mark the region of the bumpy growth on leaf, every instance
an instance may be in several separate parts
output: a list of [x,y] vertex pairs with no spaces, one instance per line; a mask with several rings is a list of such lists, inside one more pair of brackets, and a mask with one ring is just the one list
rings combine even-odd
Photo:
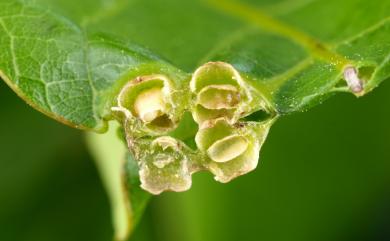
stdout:
[[[222,62],[210,62],[200,67],[187,82],[191,91],[183,92],[181,97],[173,96],[177,89],[172,82],[166,76],[158,75],[137,77],[124,86],[117,97],[117,105],[111,109],[117,113],[117,117],[124,126],[129,148],[138,162],[140,169],[141,187],[155,195],[167,190],[176,191],[184,191],[189,189],[191,185],[191,175],[197,171],[207,169],[213,173],[217,181],[227,182],[238,176],[251,171],[257,166],[260,148],[266,137],[273,120],[272,109],[265,97],[245,81],[233,66]],[[190,112],[198,126],[198,131],[195,137],[196,148],[192,149],[182,141],[169,135],[178,125],[185,111]],[[269,118],[262,120],[247,122],[243,118],[259,110],[269,113]],[[173,98],[182,98],[178,105],[174,105]]]
[[[219,181],[224,182],[253,169],[257,162],[256,156],[275,117],[305,110],[319,103],[336,92],[350,92],[361,97],[390,77],[390,1],[378,0],[319,0],[313,1],[291,0],[286,1],[252,0],[132,0],[86,1],[72,0],[0,0],[0,76],[19,96],[36,109],[61,122],[80,129],[105,132],[108,120],[118,119],[124,127],[129,148],[141,168],[143,187],[155,193],[165,190],[183,190],[188,188],[190,174],[208,168]],[[134,177],[133,161],[129,156],[126,167],[127,176]],[[133,194],[135,183],[128,181],[135,206],[139,205],[138,194]],[[212,143],[206,142],[221,128],[225,131]],[[173,144],[164,149],[159,143],[169,137]],[[147,46],[153,51],[147,50],[133,42]],[[155,162],[151,155],[162,157]],[[173,158],[164,158],[170,152]],[[173,155],[173,150],[179,150],[177,155]]]

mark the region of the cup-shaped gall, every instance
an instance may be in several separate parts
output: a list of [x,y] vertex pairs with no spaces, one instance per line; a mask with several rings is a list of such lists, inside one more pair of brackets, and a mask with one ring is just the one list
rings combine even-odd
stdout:
[[233,123],[239,119],[245,110],[246,103],[251,102],[251,94],[248,89],[247,85],[234,67],[229,64],[221,62],[210,62],[197,69],[193,75],[190,84],[191,91],[195,96],[195,103],[193,113],[194,120],[200,124],[206,121],[223,117],[231,123]]
[[268,132],[268,128],[257,123],[238,123],[232,127],[223,117],[219,119],[213,120],[204,123],[195,138],[199,150],[206,154],[208,158],[205,165],[215,176],[215,180],[225,183],[239,176],[247,173],[255,169],[258,163],[260,148]]
[[113,108],[113,110],[123,112],[127,118],[137,120],[138,126],[142,126],[150,131],[159,133],[169,131],[176,125],[171,113],[172,111],[172,101],[171,97],[172,87],[171,83],[165,76],[159,75],[153,75],[149,76],[139,77],[131,81],[123,87],[118,97],[117,101],[118,106]]
[[151,193],[156,195],[166,191],[171,191],[180,192],[188,190],[191,186],[191,173],[189,167],[189,161],[184,150],[185,146],[172,137],[164,136],[156,139],[151,142],[142,143],[145,145],[145,150],[138,154],[138,158],[140,170],[139,172],[141,181],[141,187]]

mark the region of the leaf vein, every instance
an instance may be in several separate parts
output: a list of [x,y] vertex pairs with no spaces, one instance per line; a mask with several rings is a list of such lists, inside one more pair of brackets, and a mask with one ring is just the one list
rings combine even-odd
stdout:
[[340,70],[344,69],[345,66],[352,65],[352,61],[334,52],[325,45],[313,37],[271,17],[266,14],[261,10],[252,6],[232,0],[206,0],[207,3],[218,10],[235,17],[239,18],[260,28],[288,38],[307,49],[313,56],[322,60],[333,64]]
[[350,43],[357,40],[358,39],[363,37],[368,34],[369,34],[381,28],[387,24],[389,21],[390,23],[390,17],[388,17],[384,19],[378,22],[377,22],[369,27],[368,27],[359,33],[339,43],[335,44],[335,48],[336,48],[341,45]]
[[19,82],[18,78],[20,77],[20,72],[16,57],[14,42],[14,37],[9,30],[6,25],[3,19],[1,17],[0,19],[0,24],[4,30],[7,35],[9,36],[10,40],[10,52],[12,60],[12,64],[14,69],[15,75],[15,83],[17,86]]

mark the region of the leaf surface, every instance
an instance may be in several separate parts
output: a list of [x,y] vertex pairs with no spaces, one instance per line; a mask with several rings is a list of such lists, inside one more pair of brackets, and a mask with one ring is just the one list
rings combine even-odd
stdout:
[[[366,93],[390,76],[389,57],[390,27],[389,22],[390,2],[380,0],[368,1],[358,0],[338,1],[334,0],[300,1],[254,1],[208,0],[200,1],[158,0],[134,1],[118,0],[73,2],[64,0],[12,1],[1,1],[0,24],[1,71],[3,79],[21,96],[34,107],[59,120],[77,127],[100,130],[104,128],[104,119],[110,119],[109,109],[113,97],[124,82],[121,78],[157,72],[178,75],[185,80],[185,72],[190,74],[199,66],[209,61],[222,61],[230,63],[259,88],[268,97],[279,113],[288,113],[305,109],[317,103],[335,90],[347,90],[341,82],[343,70],[347,64],[363,69]],[[138,42],[152,51],[147,51],[133,43]]]

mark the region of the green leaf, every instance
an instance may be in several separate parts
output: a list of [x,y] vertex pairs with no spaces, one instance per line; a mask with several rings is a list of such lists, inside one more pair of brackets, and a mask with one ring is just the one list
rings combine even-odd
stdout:
[[[0,14],[1,36],[0,40],[2,77],[19,95],[36,108],[58,120],[78,127],[99,130],[104,129],[104,119],[110,119],[109,109],[113,96],[118,93],[118,88],[131,76],[144,75],[152,73],[180,73],[180,69],[189,73],[208,61],[216,60],[230,63],[265,94],[275,106],[278,113],[288,113],[305,109],[317,103],[334,91],[347,88],[336,88],[341,82],[344,67],[349,64],[361,69],[364,74],[365,92],[369,91],[390,75],[389,64],[389,25],[390,3],[380,0],[369,1],[359,0],[338,1],[334,0],[302,1],[239,1],[221,0],[189,1],[171,0],[137,1],[115,0],[97,2],[92,0],[80,2],[43,0],[30,1],[2,0]],[[148,47],[155,53],[154,55],[131,43],[134,41]],[[120,41],[95,33],[105,33],[116,36]],[[155,54],[164,57],[176,68],[160,60]],[[176,76],[180,81],[184,76]]]
[[[232,127],[241,126],[229,132],[229,136],[220,136],[226,142],[216,141],[221,145],[212,145],[213,151],[236,158],[238,162],[217,165],[205,157],[206,150],[199,152],[188,149],[183,150],[184,159],[178,161],[175,172],[183,170],[187,176],[203,168],[210,168],[225,181],[245,172],[239,169],[251,162],[250,171],[258,163],[253,158],[261,147],[270,126],[278,116],[308,109],[338,91],[351,92],[358,96],[366,94],[390,76],[390,2],[381,0],[311,0],[270,1],[240,0],[108,0],[104,1],[44,0],[0,0],[0,76],[18,95],[35,108],[57,120],[74,127],[102,132],[107,129],[107,121],[115,118],[122,121],[130,149],[145,148],[154,142],[150,138],[164,134],[181,140],[170,147],[185,145],[197,147],[194,138],[198,130],[214,124],[209,119],[223,115]],[[159,119],[159,123],[169,127],[162,131],[154,126],[141,125],[133,118],[125,118],[111,109],[137,101],[137,95],[117,100],[119,93],[127,94],[123,87],[142,81],[145,77],[161,84],[161,80],[173,85],[169,108],[156,105],[148,109],[145,118],[163,117],[166,110],[172,118],[172,124]],[[255,147],[254,151],[248,150],[241,156],[217,149],[238,139],[247,146]],[[229,95],[251,97],[240,103],[224,103],[214,102],[209,99],[214,93],[227,100]],[[198,103],[194,106],[194,95],[203,98],[201,102],[216,108],[211,111]],[[236,83],[222,88],[213,86],[213,81]],[[190,111],[197,118],[181,121],[184,113]],[[166,139],[160,139],[158,152],[166,150]],[[130,157],[127,172],[131,173],[134,162]],[[155,101],[160,99],[158,88],[153,90]],[[177,121],[179,128],[167,134],[166,130],[174,127]],[[186,156],[191,156],[195,163],[186,164]],[[202,91],[196,88],[197,84],[207,86]],[[104,150],[110,146],[98,141]],[[105,153],[100,153],[96,158],[106,157]],[[138,160],[142,150],[134,155]],[[229,110],[220,110],[221,105]],[[135,138],[141,143],[132,143]],[[139,198],[137,193],[130,198]],[[144,161],[143,166],[151,164]],[[142,93],[144,86],[137,93]],[[107,164],[100,164],[105,169]]]

